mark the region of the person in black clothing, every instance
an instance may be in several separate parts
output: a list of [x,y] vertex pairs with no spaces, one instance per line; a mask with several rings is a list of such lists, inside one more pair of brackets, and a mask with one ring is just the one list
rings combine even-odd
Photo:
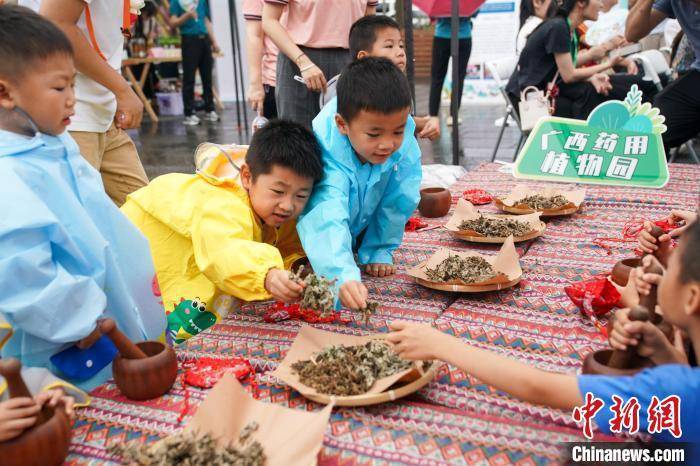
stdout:
[[517,68],[508,83],[506,89],[517,110],[521,91],[530,85],[545,91],[548,84],[556,81],[559,91],[559,95],[556,101],[555,115],[579,119],[586,119],[591,111],[599,104],[614,97],[611,93],[613,87],[609,76],[603,72],[618,64],[622,59],[618,57],[597,65],[581,68],[576,67],[603,58],[599,48],[579,51],[579,39],[575,29],[585,20],[596,20],[601,7],[600,0],[561,0],[556,15],[552,18],[547,20],[532,32],[520,56]]

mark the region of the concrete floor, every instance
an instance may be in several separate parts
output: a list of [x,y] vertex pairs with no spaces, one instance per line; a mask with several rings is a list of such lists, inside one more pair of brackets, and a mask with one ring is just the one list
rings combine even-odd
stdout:
[[[244,130],[242,116],[239,124],[235,103],[227,103],[220,122],[214,123],[203,122],[199,126],[191,127],[182,125],[182,117],[163,117],[156,126],[145,116],[141,129],[130,133],[136,144],[148,176],[152,178],[165,173],[176,172],[192,173],[194,169],[193,157],[195,148],[202,142],[233,143],[248,144],[250,137]],[[494,120],[503,116],[505,107],[499,104],[475,105],[463,104],[460,113],[461,123],[459,138],[463,156],[460,163],[468,170],[482,162],[490,159],[498,134],[498,128],[494,124]],[[451,129],[446,125],[444,116],[441,138],[434,142],[419,140],[424,164],[437,163],[450,164],[452,160]],[[498,160],[511,161],[520,135],[517,127],[508,127],[505,132],[497,156]],[[416,104],[420,115],[427,113],[428,81],[416,82]],[[247,122],[252,121],[254,114],[245,107]],[[690,161],[687,156],[678,156],[677,162]],[[446,118],[448,110],[446,107],[441,110]]]

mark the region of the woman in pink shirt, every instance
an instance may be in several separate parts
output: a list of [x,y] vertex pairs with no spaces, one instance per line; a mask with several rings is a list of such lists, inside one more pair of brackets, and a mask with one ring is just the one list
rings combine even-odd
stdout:
[[[326,90],[326,78],[339,74],[344,66],[351,60],[348,49],[348,38],[351,25],[362,16],[374,14],[378,0],[264,0],[263,17],[263,30],[282,51],[277,60],[276,87],[275,97],[279,117],[293,120],[311,128],[311,122],[319,111],[319,94]],[[285,26],[279,21],[284,11],[287,15]],[[302,76],[304,83],[294,80],[295,75]]]
[[243,0],[243,14],[246,21],[247,51],[249,70],[249,86],[247,96],[253,110],[268,119],[278,118],[275,99],[276,71],[277,57],[279,50],[269,37],[264,34],[262,27],[262,16],[264,0]]

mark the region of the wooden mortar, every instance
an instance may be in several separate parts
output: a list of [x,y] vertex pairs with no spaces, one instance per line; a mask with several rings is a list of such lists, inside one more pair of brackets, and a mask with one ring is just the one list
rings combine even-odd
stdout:
[[439,187],[432,187],[430,188],[425,188],[420,190],[420,200],[418,208],[422,216],[429,218],[444,217],[449,211],[452,199],[451,194],[447,189]]
[[[0,463],[4,466],[46,466],[61,465],[67,457],[71,438],[71,423],[60,403],[56,409],[44,406],[37,417],[35,425],[27,429],[19,436],[0,443]],[[25,397],[32,397],[23,380],[20,372],[21,366],[20,362],[15,359],[0,360],[0,373],[7,381],[10,398]]]
[[[628,258],[617,262],[612,269],[611,276],[612,281],[619,286],[624,287],[627,285],[630,271],[642,265],[642,258]],[[668,241],[660,244],[659,249],[654,252],[654,256],[661,257],[668,254],[668,249],[672,243]],[[650,234],[657,239],[664,234],[664,231],[656,225],[652,225]],[[653,308],[649,308],[653,312]]]
[[116,327],[116,323],[111,319],[106,319],[100,323],[100,330],[111,339],[119,351],[113,362],[113,375],[116,384],[125,397],[135,400],[146,400],[156,398],[168,392],[176,380],[178,368],[175,352],[171,347],[163,343],[155,341],[146,341],[135,344]]
[[[653,365],[648,358],[642,358],[638,356],[636,347],[630,347],[623,351],[614,349],[600,350],[589,354],[585,359],[582,368],[583,374],[614,375],[632,375],[644,368]],[[630,310],[629,316],[629,320],[634,321],[648,321],[650,317],[649,310],[641,306],[636,306]]]

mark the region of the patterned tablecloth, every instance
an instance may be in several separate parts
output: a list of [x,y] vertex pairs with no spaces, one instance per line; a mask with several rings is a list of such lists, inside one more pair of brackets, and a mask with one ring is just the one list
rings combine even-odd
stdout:
[[[372,318],[368,327],[355,315],[349,324],[316,324],[320,328],[343,333],[362,334],[385,331],[390,320],[403,319],[429,323],[479,347],[487,348],[548,370],[573,373],[579,368],[583,357],[606,342],[562,292],[565,285],[609,270],[616,260],[630,255],[633,244],[612,242],[610,254],[592,241],[600,237],[618,237],[626,222],[636,218],[661,219],[673,208],[694,209],[697,202],[700,167],[671,164],[671,180],[665,189],[657,191],[629,188],[588,186],[584,209],[570,217],[548,220],[546,233],[541,238],[517,246],[525,276],[519,285],[509,290],[472,295],[435,292],[414,284],[405,270],[425,259],[438,247],[471,248],[492,254],[498,247],[462,243],[442,229],[406,233],[403,244],[394,257],[399,273],[387,279],[365,278],[372,297],[382,305],[379,313]],[[453,367],[444,365],[433,382],[411,397],[374,407],[334,410],[319,458],[319,465],[433,464],[559,464],[561,442],[582,440],[581,432],[571,421],[569,413],[520,402]],[[125,399],[111,382],[93,390],[91,407],[81,410],[73,428],[73,439],[68,464],[80,465],[109,463],[113,459],[105,450],[112,444],[133,440],[149,442],[180,430],[208,392],[182,385],[180,378],[169,394],[159,399],[140,403]],[[316,410],[321,407],[276,381],[270,374],[286,353],[301,324],[295,321],[265,323],[260,315],[270,303],[253,303],[176,349],[181,361],[201,356],[224,357],[233,355],[247,357],[256,369],[253,385],[248,380],[245,385],[257,399],[298,409]],[[499,164],[485,164],[466,175],[451,188],[455,198],[466,188],[483,188],[494,194],[504,194],[517,183],[510,175],[499,172]],[[443,224],[448,219],[428,219],[431,225]],[[496,210],[491,204],[483,209]]]

